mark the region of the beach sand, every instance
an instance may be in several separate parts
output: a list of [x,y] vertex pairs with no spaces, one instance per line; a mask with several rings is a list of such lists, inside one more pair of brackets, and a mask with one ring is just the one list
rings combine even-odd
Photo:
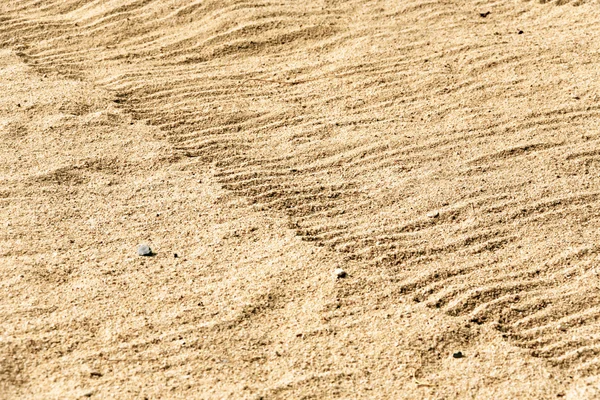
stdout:
[[[280,399],[481,399],[592,399],[600,397],[600,15],[597,1],[380,1],[106,0],[1,0],[0,13],[0,399]],[[155,255],[143,258],[136,253],[138,244],[148,244]]]

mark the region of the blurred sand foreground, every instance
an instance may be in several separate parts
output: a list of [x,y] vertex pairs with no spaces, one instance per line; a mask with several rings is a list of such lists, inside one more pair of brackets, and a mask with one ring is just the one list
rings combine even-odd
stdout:
[[[0,399],[169,399],[309,399],[600,398],[600,9],[598,1],[502,2],[433,1],[47,0],[0,0]],[[148,243],[157,255],[140,258],[135,247]],[[335,278],[336,267],[348,272],[345,278]]]

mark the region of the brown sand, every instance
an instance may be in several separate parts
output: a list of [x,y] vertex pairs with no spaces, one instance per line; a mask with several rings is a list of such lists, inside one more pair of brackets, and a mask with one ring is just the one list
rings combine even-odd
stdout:
[[[600,394],[600,12],[598,1],[381,1],[105,0],[0,0],[0,399],[143,398],[255,399],[394,398],[599,398]],[[138,257],[136,245],[150,243],[157,256]],[[344,280],[333,277],[336,267],[349,272]]]

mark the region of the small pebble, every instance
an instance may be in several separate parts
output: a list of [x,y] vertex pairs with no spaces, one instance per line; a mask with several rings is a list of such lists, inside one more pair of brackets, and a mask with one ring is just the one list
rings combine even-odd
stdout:
[[150,256],[153,254],[152,251],[148,245],[144,244],[138,246],[137,251],[138,255],[143,256]]
[[179,257],[177,253],[174,253],[174,258],[178,258]]
[[338,268],[336,269],[335,269],[334,273],[337,278],[344,278],[348,275],[347,274],[343,269],[339,268]]
[[464,357],[463,353],[460,351],[453,353],[453,357],[457,359],[462,358]]
[[439,211],[433,211],[435,212],[431,212],[427,214],[427,217],[432,218],[438,218],[440,214]]

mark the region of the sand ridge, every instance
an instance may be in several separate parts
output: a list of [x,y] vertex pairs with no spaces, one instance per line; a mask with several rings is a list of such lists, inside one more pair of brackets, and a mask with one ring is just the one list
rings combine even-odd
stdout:
[[[247,321],[244,332],[259,332],[260,325],[278,332],[311,320],[318,334],[298,354],[320,354],[314,364],[278,366],[280,373],[254,372],[270,381],[263,386],[197,381],[189,387],[215,390],[206,397],[233,396],[398,397],[499,396],[512,386],[534,397],[592,396],[598,367],[598,211],[598,95],[596,2],[366,2],[140,1],[3,1],[0,45],[9,51],[5,80],[15,80],[10,68],[31,68],[29,74],[78,87],[74,95],[33,129],[24,122],[33,116],[7,108],[2,128],[11,147],[24,132],[55,124],[74,131],[62,114],[76,115],[75,127],[90,123],[112,133],[134,122],[140,144],[149,134],[165,154],[139,163],[116,161],[106,154],[50,168],[45,157],[19,172],[3,172],[3,183],[74,188],[94,181],[87,171],[109,171],[117,182],[145,165],[181,191],[196,173],[204,184],[186,189],[181,213],[192,216],[196,190],[221,193],[210,210],[223,208],[231,214],[188,220],[208,227],[254,214],[260,222],[242,231],[251,237],[274,220],[280,234],[299,248],[294,280],[279,288],[283,266],[246,263],[254,284],[238,289],[250,307],[228,321]],[[380,317],[389,321],[374,330],[382,334],[371,342],[375,353],[349,368],[328,352],[339,335],[355,335],[348,356],[360,354]],[[503,360],[518,358],[524,378],[535,385],[515,384],[515,372],[500,361],[457,361],[447,356],[460,346],[482,355],[487,345]],[[384,338],[398,328],[397,358],[377,378],[366,374],[393,347]],[[199,253],[196,262],[216,261],[207,274],[216,279],[228,257]],[[257,245],[236,242],[240,233],[224,235],[227,255]],[[27,147],[11,148],[13,156],[36,153],[49,140],[43,135]],[[225,281],[206,283],[207,293],[239,293]],[[476,383],[467,386],[453,371],[455,363],[463,363]],[[312,278],[324,297],[296,296]],[[340,265],[349,271],[349,279],[332,282],[330,272]],[[118,143],[131,132],[110,135],[111,152],[124,152]],[[279,276],[273,289],[264,290],[265,270]],[[408,329],[403,317],[419,309],[419,323]],[[261,241],[266,261],[281,244]],[[248,364],[232,363],[236,375],[254,371]],[[72,154],[58,154],[60,162],[87,148],[81,140]],[[303,258],[315,251],[322,256],[311,268]],[[312,305],[302,323],[295,318],[304,303]],[[185,240],[192,249],[206,239],[192,236]],[[64,90],[43,86],[38,96]],[[14,248],[15,234],[7,234],[8,248]],[[137,185],[125,182],[121,197]],[[262,361],[270,372],[274,364]],[[134,150],[122,155],[129,161]]]

